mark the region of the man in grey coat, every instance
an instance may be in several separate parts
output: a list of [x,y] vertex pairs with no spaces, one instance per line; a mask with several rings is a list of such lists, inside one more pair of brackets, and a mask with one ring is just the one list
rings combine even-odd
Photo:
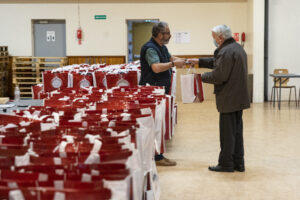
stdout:
[[199,64],[199,67],[209,68],[213,71],[202,74],[202,81],[206,83],[214,84],[214,92],[216,96],[216,102],[217,108],[220,114],[219,120],[220,142],[221,150],[219,156],[218,165],[209,167],[209,170],[219,172],[233,172],[234,170],[242,172],[245,172],[244,156],[243,133],[243,122],[242,118],[243,110],[250,107],[250,103],[247,84],[247,78],[248,74],[247,65],[247,55],[243,48],[232,37],[231,29],[225,25],[220,25],[212,28],[212,33],[213,41],[217,48],[214,53],[214,58],[187,59],[189,63],[195,64]]

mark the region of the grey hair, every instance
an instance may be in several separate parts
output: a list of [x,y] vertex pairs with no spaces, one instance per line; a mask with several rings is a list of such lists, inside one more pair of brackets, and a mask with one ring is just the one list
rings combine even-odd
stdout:
[[219,26],[215,26],[212,30],[212,32],[213,32],[218,36],[222,36],[225,40],[230,38],[231,36],[232,38],[232,33],[230,27],[225,25],[217,25]]
[[152,35],[153,37],[157,37],[159,33],[164,32],[165,32],[167,27],[168,27],[168,23],[164,22],[161,21],[161,22],[155,24],[152,29]]

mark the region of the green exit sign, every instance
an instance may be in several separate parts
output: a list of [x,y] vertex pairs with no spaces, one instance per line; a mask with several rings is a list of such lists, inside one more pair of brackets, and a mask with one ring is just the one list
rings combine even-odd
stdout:
[[96,20],[106,20],[107,18],[107,16],[105,15],[95,15],[94,18]]

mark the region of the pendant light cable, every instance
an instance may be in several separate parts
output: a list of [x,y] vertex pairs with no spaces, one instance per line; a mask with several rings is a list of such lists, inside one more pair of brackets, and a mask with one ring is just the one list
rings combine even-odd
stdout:
[[78,23],[79,27],[81,27],[80,24],[80,2],[79,1],[81,0],[78,0],[78,9],[77,7],[78,13]]

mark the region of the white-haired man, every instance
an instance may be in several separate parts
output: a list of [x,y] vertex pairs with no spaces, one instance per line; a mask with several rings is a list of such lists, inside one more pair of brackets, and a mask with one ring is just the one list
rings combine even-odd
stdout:
[[247,65],[247,55],[243,48],[232,37],[231,29],[225,25],[218,25],[212,29],[212,33],[213,41],[217,48],[214,53],[214,57],[210,58],[188,59],[188,62],[195,64],[199,64],[199,67],[209,68],[213,71],[202,74],[202,81],[206,83],[214,84],[214,93],[216,96],[216,102],[217,108],[220,114],[219,121],[220,143],[221,150],[219,156],[218,165],[209,167],[209,170],[219,172],[234,172],[234,170],[242,172],[245,172],[244,156],[243,133],[243,122],[242,118],[243,110],[250,107],[250,103],[247,84],[247,78],[248,74]]

